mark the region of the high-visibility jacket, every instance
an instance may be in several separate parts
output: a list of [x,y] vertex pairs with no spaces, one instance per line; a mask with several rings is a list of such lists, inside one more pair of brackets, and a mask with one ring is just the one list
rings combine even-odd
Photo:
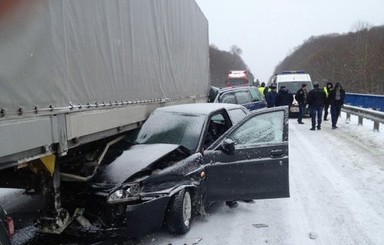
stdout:
[[264,93],[265,87],[258,87],[259,91],[264,95]]
[[326,95],[327,98],[329,94],[329,91],[327,87],[324,87],[323,89]]

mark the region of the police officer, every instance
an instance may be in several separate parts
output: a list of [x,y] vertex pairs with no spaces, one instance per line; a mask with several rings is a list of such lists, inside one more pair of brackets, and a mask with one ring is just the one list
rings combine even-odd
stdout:
[[264,92],[265,88],[265,82],[262,82],[258,89],[259,89],[260,92],[265,96]]
[[326,95],[326,97],[324,107],[324,121],[325,121],[329,120],[327,119],[329,106],[330,105],[329,100],[329,95],[330,91],[333,87],[333,84],[331,82],[327,82],[326,86],[323,89]]

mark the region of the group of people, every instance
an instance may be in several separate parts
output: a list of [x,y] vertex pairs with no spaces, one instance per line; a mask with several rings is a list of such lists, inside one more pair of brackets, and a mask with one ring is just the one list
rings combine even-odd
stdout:
[[264,95],[267,103],[267,107],[269,108],[271,107],[288,105],[289,106],[291,105],[294,99],[293,95],[290,90],[288,90],[285,86],[281,86],[279,91],[277,93],[277,88],[276,84],[272,84],[268,87],[270,88],[265,88],[265,84],[261,84],[260,88],[259,89]]
[[[337,129],[337,122],[340,115],[341,109],[344,103],[345,96],[345,92],[340,83],[336,83],[334,88],[332,83],[328,82],[324,88],[320,88],[320,84],[317,82],[313,82],[313,89],[308,92],[306,88],[307,84],[303,83],[300,89],[296,93],[295,98],[298,103],[299,110],[298,121],[299,124],[305,124],[302,120],[305,114],[306,108],[308,106],[310,111],[312,128],[311,126],[310,130],[322,129],[321,128],[322,119],[328,122],[328,114],[329,106],[331,113],[332,129]],[[264,95],[267,103],[267,107],[283,106],[286,105],[291,106],[294,99],[293,94],[285,86],[281,86],[279,91],[277,93],[277,88],[276,84],[271,84],[268,89],[263,82],[259,88],[259,89]],[[324,115],[322,114],[324,109]]]
[[[310,110],[311,119],[311,123],[312,127],[309,129],[312,130],[321,129],[322,120],[327,121],[329,106],[331,109],[331,113],[332,129],[337,129],[337,122],[340,115],[341,109],[344,103],[345,96],[345,92],[340,83],[336,83],[334,88],[332,83],[328,82],[324,88],[320,88],[318,81],[313,83],[314,88],[308,92],[307,92],[305,83],[302,84],[302,88],[297,91],[296,95],[296,99],[299,105],[299,110],[298,123],[303,125],[302,119],[305,113],[306,103]],[[322,114],[324,109],[324,115]]]

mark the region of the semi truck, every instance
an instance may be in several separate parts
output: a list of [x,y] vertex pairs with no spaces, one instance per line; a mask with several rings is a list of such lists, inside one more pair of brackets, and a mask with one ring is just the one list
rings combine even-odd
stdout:
[[225,86],[228,87],[235,86],[254,85],[254,78],[252,73],[246,70],[231,70],[227,76],[227,78],[225,82]]
[[93,177],[102,161],[98,161],[113,143],[117,142],[141,126],[151,112],[158,107],[174,104],[205,102],[209,91],[209,48],[207,20],[194,0],[162,0],[158,1],[146,0],[70,0],[66,1],[46,0],[27,1],[2,0],[0,6],[0,188],[23,188],[28,193],[43,193],[46,203],[43,214],[37,223],[41,232],[61,233],[71,221],[72,214],[63,207],[61,200],[61,181],[86,181]]

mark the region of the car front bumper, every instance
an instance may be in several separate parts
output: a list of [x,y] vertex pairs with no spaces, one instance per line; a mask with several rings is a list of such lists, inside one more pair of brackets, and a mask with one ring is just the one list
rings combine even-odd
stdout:
[[167,206],[170,200],[170,196],[164,196],[138,204],[134,205],[128,205],[126,209],[126,214],[125,214],[127,225],[127,236],[132,237],[137,237],[150,232],[156,230],[160,229],[163,223]]

